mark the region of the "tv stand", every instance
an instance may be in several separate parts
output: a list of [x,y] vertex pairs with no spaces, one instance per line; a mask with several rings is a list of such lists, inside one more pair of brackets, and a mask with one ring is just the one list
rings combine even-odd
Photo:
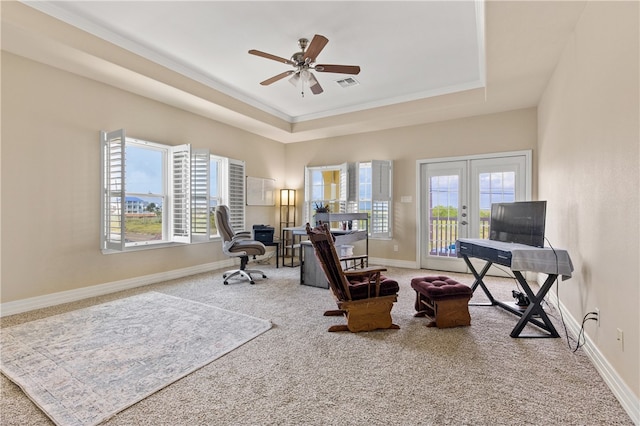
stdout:
[[[566,279],[570,278],[573,268],[570,257],[565,250],[542,248],[513,243],[509,243],[480,239],[458,239],[456,243],[456,252],[458,257],[462,257],[476,279],[471,287],[474,292],[480,286],[490,302],[486,304],[471,304],[477,306],[498,306],[520,317],[520,319],[510,334],[511,337],[560,337],[557,331],[540,304],[559,275]],[[519,306],[514,303],[503,302],[495,299],[483,281],[486,274],[494,263],[510,268],[521,286],[530,302],[528,306]],[[547,274],[547,278],[535,295],[522,274],[525,270]],[[543,330],[547,334],[520,335],[524,328],[529,322]],[[476,258],[486,261],[479,273],[469,258]]]

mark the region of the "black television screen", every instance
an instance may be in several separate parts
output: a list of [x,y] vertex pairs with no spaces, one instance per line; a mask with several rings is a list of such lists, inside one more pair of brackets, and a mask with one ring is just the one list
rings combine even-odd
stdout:
[[546,201],[529,201],[527,202],[497,203],[491,204],[490,231],[490,240],[518,243],[538,247],[544,247],[545,220],[546,214]]

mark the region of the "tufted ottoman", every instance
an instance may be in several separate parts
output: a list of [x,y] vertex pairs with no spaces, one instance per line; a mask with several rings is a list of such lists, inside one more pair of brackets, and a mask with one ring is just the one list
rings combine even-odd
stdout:
[[416,292],[416,297],[415,308],[417,312],[414,316],[419,317],[426,315],[436,319],[427,326],[442,328],[470,325],[470,317],[468,307],[468,302],[472,296],[472,291],[470,287],[460,283],[446,276],[425,276],[411,279],[411,286]]

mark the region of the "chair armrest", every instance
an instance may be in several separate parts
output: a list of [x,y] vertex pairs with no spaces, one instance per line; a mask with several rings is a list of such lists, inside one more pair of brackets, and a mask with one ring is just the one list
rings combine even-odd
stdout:
[[[365,262],[368,268],[368,255],[364,254],[365,255],[354,255],[341,257],[339,258],[340,262],[344,262],[343,271],[358,269],[358,265],[361,269],[365,268]],[[350,264],[351,261],[351,266]]]
[[[358,279],[362,281],[366,279],[369,295],[369,297],[376,297],[380,296],[381,280],[381,273],[387,270],[386,268],[376,267],[369,267],[361,269],[350,271],[343,271],[345,278],[349,281],[354,278]],[[373,296],[371,292],[373,287],[375,288]]]
[[387,270],[387,268],[381,267],[369,267],[350,271],[342,271],[347,279],[351,277],[368,276],[379,274]]
[[338,258],[341,260],[339,261],[357,260],[364,259],[368,258],[368,255],[364,254],[366,255],[357,255],[342,257]]
[[243,241],[252,240],[252,239],[250,235],[236,234],[232,237],[231,242],[232,243],[234,243],[238,241]]

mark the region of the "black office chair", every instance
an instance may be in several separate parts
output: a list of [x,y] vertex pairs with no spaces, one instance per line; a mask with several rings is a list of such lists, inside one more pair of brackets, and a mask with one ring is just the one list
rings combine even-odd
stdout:
[[228,257],[240,257],[240,268],[227,271],[223,273],[224,284],[228,286],[228,279],[233,277],[239,275],[249,280],[250,284],[256,284],[251,274],[261,274],[263,278],[268,278],[262,271],[246,269],[246,266],[249,260],[249,256],[263,255],[266,251],[265,247],[261,242],[253,240],[249,231],[234,232],[230,221],[229,208],[225,205],[216,206],[215,212],[217,229],[222,239],[223,251]]

